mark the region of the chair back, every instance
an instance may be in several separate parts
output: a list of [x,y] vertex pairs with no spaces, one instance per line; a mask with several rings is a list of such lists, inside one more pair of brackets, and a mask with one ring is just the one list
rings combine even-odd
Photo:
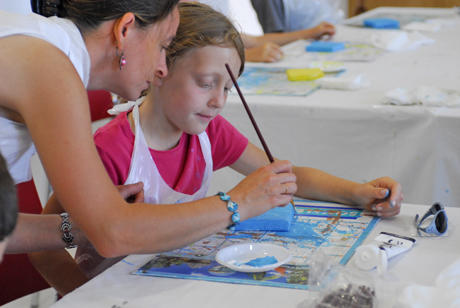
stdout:
[[[48,283],[43,278],[30,262],[27,254],[12,254],[5,255],[3,261],[0,265],[0,306],[21,297],[50,287]],[[37,214],[41,213],[42,208],[33,179],[29,181],[22,183],[16,185],[19,209],[20,212]]]

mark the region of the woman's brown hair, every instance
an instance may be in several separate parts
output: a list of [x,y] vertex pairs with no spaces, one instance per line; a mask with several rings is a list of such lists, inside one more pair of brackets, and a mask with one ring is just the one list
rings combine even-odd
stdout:
[[126,13],[131,12],[135,15],[137,25],[141,28],[146,27],[163,19],[170,14],[179,1],[177,0],[31,0],[32,8],[34,12],[48,17],[54,15],[72,20],[83,33],[96,28],[103,22],[120,18]]
[[244,50],[244,45],[241,37],[239,33],[227,17],[204,4],[189,2],[179,3],[180,23],[175,37],[168,48],[167,57],[168,68],[174,65],[175,61],[189,51],[195,48],[203,47],[211,45],[226,47],[235,47],[241,60],[241,66],[239,72],[239,76],[243,72],[245,59]]

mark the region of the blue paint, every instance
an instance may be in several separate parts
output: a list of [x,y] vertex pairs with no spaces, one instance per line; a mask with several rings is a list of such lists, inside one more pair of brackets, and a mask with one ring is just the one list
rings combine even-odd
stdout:
[[292,238],[296,240],[303,241],[307,240],[311,242],[314,246],[318,247],[327,240],[322,234],[318,234],[315,230],[315,228],[319,228],[317,224],[303,223],[295,223],[288,232],[277,232],[275,233],[281,237],[288,238]]
[[246,265],[254,267],[261,267],[274,264],[278,262],[278,260],[273,256],[264,256],[266,257],[256,258],[251,260],[243,264]]
[[345,45],[343,42],[323,41],[315,41],[310,44],[306,46],[306,51],[309,52],[334,52],[338,51],[343,50],[345,49]]
[[389,18],[368,18],[363,21],[363,26],[378,29],[398,29],[400,28],[400,24],[398,20]]
[[270,210],[261,215],[252,218],[242,222],[234,227],[236,231],[289,231],[293,222],[295,212],[291,203],[287,205],[282,207],[277,207]]

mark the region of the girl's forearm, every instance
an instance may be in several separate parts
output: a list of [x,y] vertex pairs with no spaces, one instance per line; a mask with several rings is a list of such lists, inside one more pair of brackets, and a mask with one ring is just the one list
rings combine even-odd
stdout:
[[294,171],[297,177],[298,190],[296,194],[301,197],[310,199],[335,202],[346,204],[354,204],[354,191],[358,183],[338,177],[332,175],[317,169],[305,167],[295,167]]

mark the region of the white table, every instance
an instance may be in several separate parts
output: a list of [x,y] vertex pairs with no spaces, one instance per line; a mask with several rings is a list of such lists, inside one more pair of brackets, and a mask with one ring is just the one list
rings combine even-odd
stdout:
[[[454,26],[445,26],[438,32],[423,34],[436,40],[435,44],[422,46],[415,50],[392,52],[385,53],[372,62],[347,62],[347,74],[364,73],[371,83],[370,88],[354,91],[345,91],[320,89],[306,97],[246,95],[246,99],[274,156],[292,161],[295,165],[305,165],[318,168],[338,176],[361,182],[388,175],[401,182],[406,202],[418,204],[429,204],[438,201],[454,206],[460,206],[460,191],[457,187],[460,180],[460,108],[438,108],[418,106],[392,106],[380,104],[385,92],[398,87],[412,89],[418,86],[427,85],[460,91],[460,22]],[[260,143],[237,95],[230,95],[222,114],[256,144]],[[216,174],[209,193],[232,188],[242,177],[230,170],[222,170]],[[452,9],[384,8],[367,13],[387,11],[430,13],[452,15]],[[341,26],[338,30],[336,40],[356,39],[356,32],[369,30]],[[271,66],[293,65],[288,61]],[[302,67],[303,63],[296,63],[296,67]]]
[[[118,263],[59,301],[53,307],[114,307],[166,307],[170,308],[177,307],[215,307],[228,308],[239,307],[243,308],[266,307],[295,307],[308,297],[312,295],[312,291],[245,285],[178,279],[138,276],[129,274],[152,258],[150,255],[133,255]],[[417,237],[417,243],[410,251],[403,255],[394,257],[389,263],[388,276],[392,277],[400,283],[406,284],[413,282],[424,285],[432,285],[438,273],[460,256],[460,236],[458,229],[460,218],[460,208],[448,208],[449,225],[448,236],[436,238]],[[411,236],[415,234],[413,220],[416,213],[424,214],[428,207],[419,205],[404,204],[400,215],[392,219],[381,220],[370,234],[364,243],[370,242],[379,232],[384,231]],[[354,261],[352,257],[348,266]]]

